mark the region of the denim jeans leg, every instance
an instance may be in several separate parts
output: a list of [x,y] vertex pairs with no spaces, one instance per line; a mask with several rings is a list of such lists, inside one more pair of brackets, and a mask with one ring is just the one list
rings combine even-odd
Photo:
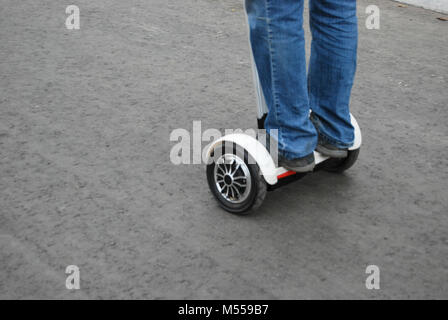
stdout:
[[312,36],[311,53],[308,77],[310,107],[313,111],[311,117],[318,130],[320,137],[338,147],[345,148],[351,146],[354,140],[354,129],[350,121],[349,101],[356,68],[357,43],[358,39],[356,8],[356,0],[310,0],[310,25]]
[[273,129],[278,129],[278,137],[279,153],[289,159],[299,158],[308,155],[313,152],[317,143],[317,133],[309,118],[309,104],[306,71],[305,44],[303,25],[303,8],[304,0],[246,0],[246,9],[249,21],[250,41],[262,88],[269,111],[264,125],[269,133]]

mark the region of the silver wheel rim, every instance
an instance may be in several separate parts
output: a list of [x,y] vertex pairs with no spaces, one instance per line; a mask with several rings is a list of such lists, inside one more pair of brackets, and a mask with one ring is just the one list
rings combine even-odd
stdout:
[[214,177],[217,190],[224,199],[235,204],[245,201],[249,196],[251,189],[251,177],[249,169],[245,162],[240,158],[233,154],[226,154],[219,157],[215,163],[214,172]]

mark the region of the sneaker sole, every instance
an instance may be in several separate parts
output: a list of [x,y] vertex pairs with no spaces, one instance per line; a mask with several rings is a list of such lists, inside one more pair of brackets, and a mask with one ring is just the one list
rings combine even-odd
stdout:
[[315,167],[315,163],[314,162],[305,166],[297,167],[291,167],[286,165],[282,165],[280,162],[280,166],[281,166],[286,169],[292,171],[298,172],[299,173],[303,173],[313,171],[314,167]]
[[334,150],[328,149],[320,145],[317,145],[316,150],[318,152],[325,156],[327,156],[333,158],[346,158],[348,155],[348,151],[346,150]]

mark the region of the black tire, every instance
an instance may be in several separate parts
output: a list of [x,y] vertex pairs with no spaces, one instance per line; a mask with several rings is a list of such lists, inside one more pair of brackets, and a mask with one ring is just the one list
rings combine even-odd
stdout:
[[352,167],[357,160],[359,155],[360,149],[360,148],[353,150],[349,150],[348,153],[347,157],[342,159],[331,158],[331,159],[325,161],[322,169],[329,172],[340,173],[341,173]]
[[[246,215],[260,206],[263,202],[267,192],[267,184],[260,172],[258,165],[254,164],[249,164],[247,152],[242,153],[237,151],[235,153],[246,165],[250,173],[251,179],[251,186],[250,191],[246,199],[240,203],[233,203],[224,198],[224,197],[219,191],[216,185],[214,173],[216,164],[213,162],[207,166],[206,171],[208,184],[212,193],[217,200],[219,205],[225,210],[233,214]],[[236,149],[234,145],[234,151]]]

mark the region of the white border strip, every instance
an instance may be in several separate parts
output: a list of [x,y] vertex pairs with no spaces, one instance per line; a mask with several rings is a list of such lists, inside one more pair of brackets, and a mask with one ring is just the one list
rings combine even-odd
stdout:
[[420,7],[443,13],[448,14],[448,0],[395,0],[395,1],[412,5],[419,7]]

